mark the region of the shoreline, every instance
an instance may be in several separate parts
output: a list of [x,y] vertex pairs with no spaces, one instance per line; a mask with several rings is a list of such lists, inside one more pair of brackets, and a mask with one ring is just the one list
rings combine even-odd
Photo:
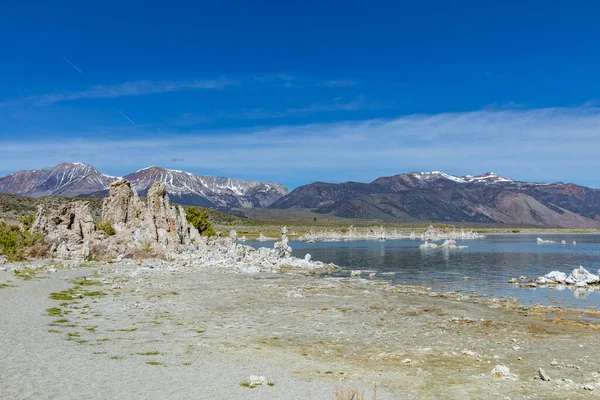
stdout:
[[[24,280],[7,271],[0,272],[1,285],[10,276],[10,287],[0,289],[2,304],[16,306],[15,300],[30,298],[22,308],[36,323],[20,327],[20,337],[14,337],[15,317],[0,316],[6,329],[3,348],[21,345],[28,336],[55,343],[36,357],[53,359],[64,349],[76,361],[82,357],[92,365],[82,369],[98,369],[105,378],[111,369],[127,366],[130,376],[149,385],[155,392],[147,397],[202,398],[273,398],[308,399],[307,389],[314,399],[333,399],[336,386],[356,387],[369,393],[376,381],[379,398],[482,398],[497,395],[540,396],[544,398],[583,397],[590,393],[582,386],[599,383],[593,372],[600,369],[599,352],[590,346],[598,337],[598,326],[564,317],[558,308],[516,305],[509,300],[463,299],[459,293],[439,293],[434,296],[428,288],[395,284],[385,281],[286,273],[238,274],[227,268],[192,266],[150,260],[142,262],[97,263],[37,274]],[[3,397],[18,398],[19,380],[38,367],[26,362],[25,370],[11,371],[8,367],[17,361],[10,354],[0,362],[8,380],[0,389]],[[171,375],[181,386],[175,395],[146,380],[158,378],[156,373]],[[73,294],[101,292],[105,295],[76,297],[72,300],[49,300],[51,291],[69,290],[78,285]],[[275,384],[251,389],[239,385],[251,375],[264,375]],[[490,374],[495,365],[506,365],[518,378],[498,378]],[[34,376],[59,394],[69,375],[52,377],[58,382],[45,382],[38,374]],[[117,381],[116,387],[138,399],[144,387],[127,388]],[[541,366],[555,379],[552,383],[533,379]],[[99,284],[75,285],[73,279],[83,274]],[[62,316],[46,317],[46,308],[60,308]],[[92,377],[90,385],[109,390],[105,384]],[[552,347],[554,351],[540,354],[538,349]],[[542,317],[558,310],[554,319]],[[218,378],[211,371],[218,371],[225,376]],[[549,365],[556,359],[558,366]],[[67,323],[55,322],[67,318]]]

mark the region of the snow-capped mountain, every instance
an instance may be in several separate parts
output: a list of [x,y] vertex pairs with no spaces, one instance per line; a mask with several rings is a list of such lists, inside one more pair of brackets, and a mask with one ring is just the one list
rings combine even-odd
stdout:
[[171,200],[183,204],[189,204],[227,208],[234,208],[267,207],[275,201],[289,192],[285,186],[277,183],[265,183],[257,181],[245,181],[221,177],[201,176],[178,170],[170,170],[154,166],[139,170],[123,177],[132,183],[132,187],[137,190],[140,195],[145,195],[153,183],[159,181],[164,182]]
[[[224,208],[253,207],[266,207],[289,192],[286,187],[277,183],[266,183],[255,181],[245,181],[221,177],[198,176],[188,172],[157,167],[148,167],[127,175],[123,178],[130,181],[140,195],[145,196],[152,184],[158,181],[165,182],[168,194],[173,201],[182,204]],[[51,196],[94,197],[107,197],[110,183],[121,178],[103,174],[90,165],[79,163],[64,163],[53,167],[40,170],[19,171],[0,179],[0,192],[15,194],[32,197]]]
[[273,204],[271,208],[308,208],[319,212],[343,217],[395,221],[438,221],[524,224],[563,227],[600,228],[600,190],[567,183],[556,183],[548,184],[515,181],[490,172],[480,175],[456,176],[439,171],[427,172],[414,172],[379,178],[370,183],[348,182],[337,184],[319,182],[299,187]]
[[16,172],[0,179],[0,192],[15,194],[31,197],[51,196],[77,196],[104,190],[114,181],[119,178],[106,175],[101,173],[93,167],[83,163],[76,162],[74,163],[63,163],[56,166],[39,170],[29,170]]

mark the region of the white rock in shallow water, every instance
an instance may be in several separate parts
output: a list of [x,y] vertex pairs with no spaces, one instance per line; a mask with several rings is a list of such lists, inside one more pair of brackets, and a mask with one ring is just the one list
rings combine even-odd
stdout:
[[542,277],[537,278],[537,283],[541,284],[545,284],[564,283],[567,278],[566,274],[562,272],[558,271],[551,271],[551,272]]
[[304,258],[305,261],[309,262],[311,259],[311,254],[307,253]]
[[508,367],[504,365],[497,365],[492,369],[491,374],[495,377],[501,379],[513,379],[514,375],[510,373],[510,371]]
[[353,270],[350,275],[352,276],[350,277],[360,277],[362,275],[362,271],[358,270]]
[[579,269],[574,269],[570,275],[566,278],[565,282],[571,284],[577,284],[578,282],[582,282],[586,284],[595,284],[600,283],[600,276],[593,274],[581,266]]

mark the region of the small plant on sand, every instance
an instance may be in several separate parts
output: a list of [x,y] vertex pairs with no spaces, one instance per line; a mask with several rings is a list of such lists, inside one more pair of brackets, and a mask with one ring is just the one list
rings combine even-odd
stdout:
[[147,362],[146,363],[146,364],[156,366],[164,365],[163,363],[156,361],[149,361]]
[[1,284],[0,285],[0,289],[2,289],[12,287],[17,287],[16,285],[6,284],[8,283],[3,283]]
[[158,355],[161,353],[158,351],[149,351],[147,352],[137,353],[138,355],[143,356],[151,356]]
[[56,307],[51,307],[53,308],[48,308],[47,311],[49,316],[62,316],[63,314],[62,310],[61,309]]
[[100,286],[103,284],[99,281],[97,281],[92,279],[88,279],[88,278],[84,276],[75,279],[71,281],[73,284],[81,286]]

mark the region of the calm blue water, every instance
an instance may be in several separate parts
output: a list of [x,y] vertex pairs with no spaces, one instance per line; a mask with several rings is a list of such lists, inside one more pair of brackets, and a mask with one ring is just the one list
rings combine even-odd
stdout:
[[[493,297],[507,296],[519,298],[523,304],[541,303],[549,306],[559,300],[564,306],[582,308],[595,305],[600,310],[600,293],[568,289],[560,291],[547,288],[523,289],[510,284],[508,280],[522,275],[531,278],[536,278],[554,270],[570,273],[572,269],[582,266],[596,274],[600,266],[600,235],[535,235],[512,234],[508,235],[491,235],[484,239],[459,241],[458,245],[469,245],[468,249],[455,250],[433,249],[422,250],[418,248],[421,242],[412,240],[337,242],[319,242],[311,244],[300,242],[291,242],[294,256],[301,257],[310,252],[313,260],[333,263],[349,269],[363,269],[376,271],[379,278],[412,285],[424,285],[439,291],[459,290],[464,293],[475,292],[481,295]],[[567,246],[556,244],[537,245],[536,237],[557,241],[566,240]],[[273,242],[247,243],[256,247],[273,247]],[[393,272],[394,276],[383,276],[387,272]],[[571,244],[575,239],[577,246]],[[468,276],[472,280],[463,280]]]

